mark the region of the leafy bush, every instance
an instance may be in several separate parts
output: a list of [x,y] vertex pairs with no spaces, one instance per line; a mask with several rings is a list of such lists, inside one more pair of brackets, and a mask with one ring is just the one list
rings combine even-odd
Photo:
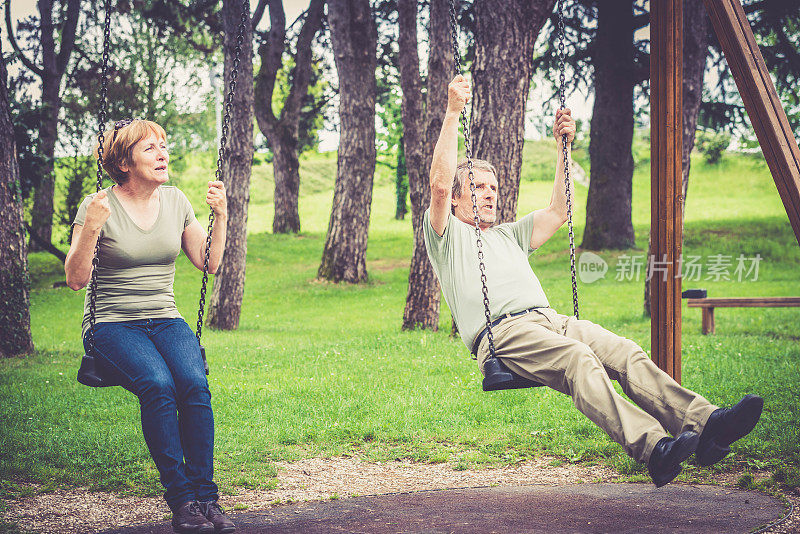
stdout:
[[709,165],[713,165],[719,162],[724,152],[730,144],[731,140],[731,135],[723,132],[703,131],[698,131],[695,143],[696,148],[704,155],[705,160]]

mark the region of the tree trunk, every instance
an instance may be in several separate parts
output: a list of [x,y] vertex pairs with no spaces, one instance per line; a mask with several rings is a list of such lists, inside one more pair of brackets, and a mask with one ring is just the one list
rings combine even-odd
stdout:
[[42,110],[39,130],[40,148],[43,158],[41,169],[42,174],[39,178],[34,194],[34,201],[31,212],[31,223],[32,231],[38,239],[31,238],[29,243],[31,251],[40,251],[45,250],[45,246],[41,246],[36,242],[47,243],[52,243],[52,226],[54,210],[54,168],[55,148],[57,137],[58,118],[61,102],[58,92],[60,77],[57,81],[50,76],[43,77]]
[[451,31],[449,21],[448,0],[434,0],[430,1],[427,100],[424,107],[417,46],[417,0],[399,0],[398,5],[400,82],[402,90],[402,112],[404,132],[404,145],[408,174],[414,246],[409,275],[409,283],[402,329],[424,328],[438,330],[441,294],[439,283],[426,252],[423,230],[423,216],[430,203],[430,189],[429,174],[435,142],[440,132],[447,96],[447,86],[453,75],[451,51]]
[[497,168],[499,188],[497,211],[498,223],[514,221],[516,216],[524,140],[524,121],[532,71],[533,49],[536,38],[551,12],[555,1],[509,0],[501,2],[477,2],[475,17],[475,62],[473,66],[474,96],[472,119],[473,154],[477,158],[486,159]]
[[0,301],[0,357],[7,357],[32,352],[34,348],[30,329],[29,284],[27,268],[27,253],[23,227],[23,213],[18,162],[7,91],[7,72],[0,42],[0,286],[2,290]]
[[271,27],[259,50],[261,65],[255,81],[255,114],[259,128],[267,138],[273,153],[273,170],[275,182],[273,233],[291,233],[300,231],[299,208],[299,127],[303,100],[307,97],[312,71],[312,42],[316,34],[322,27],[325,0],[311,0],[306,18],[297,40],[294,67],[289,78],[291,85],[290,91],[284,102],[279,118],[275,116],[272,110],[274,88],[278,71],[282,65],[282,57],[286,44],[285,16],[281,0],[269,0],[269,10]]
[[408,188],[408,173],[406,164],[404,144],[404,139],[401,137],[398,148],[395,181],[396,205],[395,220],[404,220],[406,214],[408,210],[407,206]]
[[[705,68],[708,54],[710,21],[703,3],[689,0],[684,0],[683,7],[683,72],[682,97],[683,119],[682,156],[682,193],[684,200],[682,204],[685,211],[691,161],[690,157],[694,145],[698,114],[701,103]],[[650,284],[645,280],[644,287],[644,316],[650,316]],[[650,242],[648,242],[648,259],[650,254]]]
[[[246,236],[250,181],[253,152],[253,112],[252,31],[248,16],[243,40],[231,115],[223,168],[223,177],[226,183],[228,212],[227,237],[223,260],[215,277],[208,318],[209,327],[232,330],[237,328],[241,311],[245,278]],[[223,0],[225,85],[230,88],[230,69],[233,63],[238,29],[243,6],[249,0]]]
[[682,194],[685,200],[682,204],[685,209],[690,167],[690,156],[694,146],[698,114],[702,99],[704,75],[708,53],[710,20],[703,3],[689,0],[684,0],[683,5],[684,22],[683,39],[683,82],[682,87],[683,95],[682,100],[683,116],[682,161]]
[[594,79],[595,97],[591,127],[589,147],[591,166],[585,231],[581,247],[590,250],[632,248],[635,243],[631,212],[633,164],[632,149],[633,125],[633,92],[634,84],[633,29],[634,21],[631,1],[598,2],[598,25],[594,61]]
[[[296,123],[293,132],[282,135],[277,132],[270,136],[270,143],[273,153],[273,171],[275,183],[273,233],[296,233],[300,231],[299,207],[299,189],[300,179],[299,174],[298,141]],[[276,131],[281,132],[284,128],[277,127]]]
[[337,161],[337,174],[331,216],[321,263],[318,273],[319,277],[337,282],[343,281],[353,283],[364,282],[367,278],[365,258],[376,155],[375,144],[376,61],[377,31],[368,0],[332,0],[329,4],[328,18],[336,66],[338,72],[340,102],[339,111],[341,130]]
[[[58,119],[61,106],[60,85],[74,45],[75,33],[80,11],[80,0],[69,0],[64,16],[60,39],[60,49],[57,53],[54,35],[53,10],[53,0],[39,0],[38,7],[40,14],[40,39],[42,62],[42,68],[34,70],[42,79],[42,107],[39,133],[41,150],[44,161],[34,196],[34,203],[31,214],[33,230],[41,243],[51,243],[52,229],[54,186],[54,168],[55,148],[57,140]],[[39,245],[32,238],[30,250],[44,250]],[[31,62],[22,61],[27,64]]]
[[54,190],[54,155],[57,136],[58,117],[61,103],[59,89],[61,77],[57,71],[56,62],[55,42],[53,36],[54,27],[52,18],[53,0],[40,0],[37,5],[40,12],[40,41],[42,53],[42,85],[41,110],[39,132],[40,148],[43,158],[41,169],[42,174],[39,178],[34,193],[34,201],[31,213],[31,222],[32,232],[38,239],[30,238],[29,247],[33,252],[45,249],[37,243],[52,243],[52,226]]

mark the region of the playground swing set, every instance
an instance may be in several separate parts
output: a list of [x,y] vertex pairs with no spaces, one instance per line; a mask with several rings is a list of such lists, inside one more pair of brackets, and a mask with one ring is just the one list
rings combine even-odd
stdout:
[[[681,372],[681,282],[675,271],[681,254],[683,201],[681,194],[682,169],[682,68],[683,0],[651,0],[650,90],[651,114],[651,253],[665,260],[666,276],[651,278],[651,352],[656,364],[679,383]],[[796,238],[800,244],[800,151],[739,0],[703,0],[783,203]],[[475,224],[475,233],[490,355],[485,364],[484,391],[525,388],[542,385],[515,374],[496,357],[492,329],[497,320],[492,321],[484,265],[474,180],[468,118],[465,109],[461,114]],[[97,288],[98,244],[95,249],[90,287],[89,349],[83,357],[78,375],[78,382],[93,387],[117,386],[98,373],[92,353]],[[703,333],[713,332],[713,309],[717,306],[738,306],[800,305],[799,297],[725,299],[690,298],[687,306],[704,308]],[[97,192],[102,188],[102,159],[107,98],[111,0],[105,0],[105,15],[100,108],[98,122]],[[217,162],[216,179],[221,181],[226,141],[245,25],[249,19],[249,3],[245,0],[239,24]],[[574,315],[579,316],[569,166],[564,142],[569,243]],[[201,338],[214,213],[210,211],[196,335],[208,375],[208,366]],[[558,0],[558,54],[560,65],[559,103],[562,109],[565,105],[564,0]],[[455,72],[461,73],[455,4],[450,0],[450,10]],[[115,132],[132,120],[115,122]]]

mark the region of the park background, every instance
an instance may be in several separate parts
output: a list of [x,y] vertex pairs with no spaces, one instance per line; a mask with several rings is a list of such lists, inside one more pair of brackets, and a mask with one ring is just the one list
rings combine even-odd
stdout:
[[[246,261],[237,266],[246,279],[235,310],[216,310],[218,320],[235,317],[235,324],[204,328],[216,425],[216,476],[224,493],[276,485],[276,461],[347,456],[380,463],[399,459],[449,465],[456,470],[512,464],[545,454],[554,463],[608,464],[634,481],[649,481],[645,471],[571,406],[569,398],[545,389],[481,393],[481,375],[459,338],[451,336],[450,310],[429,303],[409,325],[409,267],[415,247],[409,188],[424,187],[425,165],[408,168],[408,132],[416,130],[415,162],[423,159],[442,108],[423,104],[442,100],[442,83],[416,94],[424,112],[412,126],[403,117],[401,67],[398,10],[410,2],[372,2],[368,12],[376,27],[366,73],[375,72],[376,92],[351,95],[334,62],[329,5],[286,2],[286,34],[279,35],[278,1],[250,6],[264,16],[254,31],[255,114],[246,181]],[[3,63],[8,66],[7,92],[20,173],[17,182],[25,239],[47,227],[25,254],[32,349],[0,361],[0,496],[5,501],[67,485],[148,496],[162,491],[142,438],[136,400],[121,388],[93,389],[78,385],[75,375],[82,351],[80,328],[84,293],[65,288],[62,257],[69,243],[69,224],[82,197],[94,190],[95,161],[88,156],[96,130],[102,29],[96,2],[39,2],[51,7],[55,25],[52,57],[57,57],[77,4],[76,36],[59,80],[56,114],[42,89],[49,73],[33,70],[49,52],[41,36],[41,12],[34,8],[14,19],[12,49],[3,28]],[[645,271],[626,277],[615,276],[623,257],[647,256],[650,219],[650,154],[647,67],[647,2],[625,4],[622,17],[588,0],[568,4],[567,103],[581,120],[573,154],[577,167],[574,215],[576,244],[599,255],[610,267],[604,279],[579,284],[581,315],[633,340],[649,351],[650,321],[644,312]],[[705,266],[720,256],[732,261],[726,276],[703,273],[683,286],[707,288],[710,296],[798,296],[798,245],[709,23],[686,2],[686,24],[705,23],[687,34],[703,57],[684,58],[700,65],[700,90],[685,91],[684,121],[698,126],[689,135],[683,255],[699,256]],[[160,122],[167,130],[171,147],[170,180],[188,195],[201,222],[205,218],[204,190],[215,169],[217,139],[223,114],[221,8],[199,13],[189,4],[133,2],[113,14],[110,117],[143,116]],[[709,481],[715,472],[736,471],[739,485],[769,491],[787,491],[800,485],[800,357],[797,309],[718,309],[716,336],[700,335],[700,311],[683,308],[683,384],[721,405],[731,405],[748,392],[766,398],[761,424],[723,462],[707,470],[689,464],[682,480]],[[483,121],[473,125],[479,158],[509,143],[519,148],[518,168],[506,163],[515,204],[505,207],[507,219],[546,206],[553,186],[555,143],[549,134],[558,77],[552,2],[534,3],[544,15],[511,2],[495,15],[479,2],[459,4],[459,28],[466,69],[513,69],[513,57],[486,59],[487,34],[511,24],[541,28],[523,43],[505,42],[504,54],[531,52],[522,104],[483,101]],[[800,123],[797,77],[800,67],[800,11],[789,2],[744,2],[796,136]],[[370,195],[362,196],[363,246],[330,252],[355,261],[358,280],[321,269],[334,226],[357,226],[347,214],[331,216],[337,180],[344,195],[364,192],[353,175],[368,179]],[[370,104],[375,113],[356,134],[376,147],[375,160],[352,173],[336,169],[342,103],[355,97]],[[572,304],[567,233],[565,227],[530,258],[554,308],[567,313]],[[453,61],[437,63],[430,50],[447,42],[428,28],[442,2],[414,3],[421,84],[450,80]],[[291,214],[276,218],[276,177],[289,175],[278,155],[280,120],[298,129],[292,146],[298,162],[297,228]],[[200,274],[180,255],[174,289],[179,310],[191,325],[196,315]],[[598,75],[626,73],[623,85],[603,85],[602,106],[595,106]],[[758,273],[738,279],[734,268],[738,257],[760,258]],[[514,116],[516,131],[500,131],[487,119],[507,112]],[[308,47],[296,45],[313,13],[321,18]],[[50,223],[42,225],[37,199],[51,191]],[[48,155],[44,133],[54,115],[57,135]],[[616,20],[616,41],[597,29],[606,20]],[[259,91],[259,76],[275,81],[271,95]],[[308,65],[306,94],[301,93],[299,65]],[[364,65],[347,75],[364,75]]]

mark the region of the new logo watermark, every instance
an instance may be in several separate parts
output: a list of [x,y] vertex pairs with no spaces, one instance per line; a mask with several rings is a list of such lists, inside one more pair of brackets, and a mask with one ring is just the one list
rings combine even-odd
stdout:
[[[655,276],[665,281],[668,275],[688,281],[708,280],[713,281],[757,281],[762,258],[760,254],[750,257],[740,254],[735,257],[731,255],[716,254],[705,256],[693,255],[681,256],[673,263],[666,260],[666,255],[659,260],[652,254],[649,258],[644,254],[634,255],[622,254],[616,258],[614,267],[616,281],[640,281],[643,276],[646,282]],[[580,254],[576,268],[580,281],[587,284],[605,278],[610,268],[608,262],[593,252],[585,251]]]
[[580,280],[584,283],[591,283],[605,277],[608,270],[608,264],[603,258],[596,254],[591,252],[582,252],[579,257],[577,269]]

